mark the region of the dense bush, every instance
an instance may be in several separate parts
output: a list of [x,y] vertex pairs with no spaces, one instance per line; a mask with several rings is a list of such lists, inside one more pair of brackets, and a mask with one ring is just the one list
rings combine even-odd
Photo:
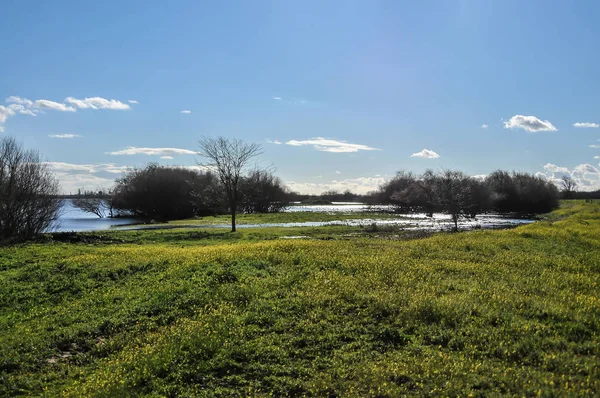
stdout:
[[40,154],[32,150],[26,150],[13,138],[5,138],[0,141],[0,240],[11,239],[28,239],[48,228],[58,216],[62,203],[56,197],[59,193],[59,185],[46,164],[42,163]]
[[548,212],[558,207],[560,194],[556,186],[552,183],[542,178],[525,173],[514,172],[511,174],[505,171],[497,170],[486,177],[485,181],[491,192],[491,197],[492,207],[495,211],[503,213],[525,213],[532,214]]
[[287,191],[281,180],[271,173],[266,171],[257,170],[252,172],[247,176],[241,179],[240,188],[240,197],[238,210],[243,213],[267,213],[278,212],[289,205],[289,196]]
[[541,178],[524,173],[496,171],[491,174],[484,180],[470,177],[461,172],[449,170],[437,173],[429,170],[418,176],[410,172],[402,171],[398,172],[394,178],[382,186],[377,194],[380,201],[394,206],[397,212],[423,212],[430,216],[434,213],[439,212],[451,215],[456,227],[459,217],[473,218],[478,214],[491,210],[502,213],[526,213],[531,214],[548,212],[558,207],[559,192],[555,185]]
[[[186,168],[168,167],[151,164],[145,168],[131,170],[122,178],[117,180],[112,199],[112,206],[119,211],[126,211],[136,216],[160,220],[168,220],[229,213],[230,209],[224,187],[217,176],[209,172],[201,173]],[[259,213],[278,212],[288,205],[288,194],[280,179],[265,171],[254,171],[247,176],[241,177],[238,190],[237,210],[244,213]]]
[[134,215],[159,220],[164,220],[188,218],[200,213],[206,213],[215,212],[215,208],[219,206],[213,199],[218,193],[216,186],[216,180],[210,173],[202,174],[190,169],[174,167],[165,167],[154,164],[150,164],[143,169],[134,169],[126,173],[124,177],[117,180],[113,196],[113,205],[116,209],[129,212]]

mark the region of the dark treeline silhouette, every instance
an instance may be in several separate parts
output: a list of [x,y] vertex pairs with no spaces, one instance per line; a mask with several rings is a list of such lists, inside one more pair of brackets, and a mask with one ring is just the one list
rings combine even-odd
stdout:
[[[218,214],[230,214],[229,201],[223,185],[217,175],[211,172],[204,172],[178,167],[168,167],[151,164],[142,169],[134,169],[127,172],[124,177],[117,180],[113,191],[112,206],[116,210],[140,217],[159,221],[163,221]],[[278,212],[288,205],[288,194],[280,179],[265,171],[252,171],[249,175],[240,177],[236,203],[237,211],[245,213],[266,212]]]
[[575,191],[570,194],[568,198],[565,197],[565,199],[569,199],[590,200],[600,200],[600,190],[595,190],[597,191],[589,191],[585,192],[579,191]]
[[354,193],[349,190],[345,190],[343,193],[335,190],[329,190],[317,195],[305,194],[301,194],[297,192],[290,192],[290,201],[299,202],[307,204],[323,204],[335,202],[347,202],[366,203],[371,199],[371,195],[363,195]]
[[479,214],[487,212],[527,214],[545,213],[557,208],[559,203],[559,192],[556,186],[547,180],[526,173],[499,171],[495,171],[483,179],[471,177],[461,172],[448,170],[440,172],[429,170],[420,175],[416,175],[411,172],[399,171],[394,178],[380,187],[379,191],[374,194],[378,202],[392,205],[397,212],[405,213],[412,212],[421,212],[431,216],[435,213],[443,213],[451,215],[457,230],[459,218],[474,218]]

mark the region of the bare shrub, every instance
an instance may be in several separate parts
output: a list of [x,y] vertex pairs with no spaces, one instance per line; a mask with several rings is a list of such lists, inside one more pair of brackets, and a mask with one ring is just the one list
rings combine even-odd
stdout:
[[0,140],[0,239],[4,240],[11,239],[21,240],[30,238],[44,231],[57,219],[63,202],[57,198],[60,190],[59,184],[46,164],[42,162],[39,152],[32,150],[26,150],[13,138],[9,137]]

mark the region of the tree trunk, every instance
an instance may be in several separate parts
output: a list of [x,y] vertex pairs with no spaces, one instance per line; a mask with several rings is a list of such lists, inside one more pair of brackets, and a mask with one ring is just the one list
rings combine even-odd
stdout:
[[229,202],[231,215],[231,223],[232,227],[231,232],[236,232],[236,215],[237,201],[237,197],[236,193],[234,189],[229,188],[228,191]]
[[231,221],[232,227],[231,232],[236,232],[236,212],[235,207],[232,207],[231,212]]
[[453,219],[455,226],[454,231],[457,232],[458,230],[458,215],[453,215]]

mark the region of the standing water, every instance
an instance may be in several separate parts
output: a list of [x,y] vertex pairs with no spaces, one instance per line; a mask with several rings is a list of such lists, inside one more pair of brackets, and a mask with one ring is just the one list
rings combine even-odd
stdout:
[[61,211],[59,218],[48,228],[47,232],[64,232],[73,231],[77,232],[88,231],[103,230],[108,229],[114,226],[119,226],[132,224],[136,222],[136,219],[128,217],[110,218],[99,218],[97,215],[85,212],[74,206],[72,199],[64,199]]
[[[71,199],[66,199],[64,204],[61,215],[55,224],[47,232],[85,231],[104,230],[116,226],[122,226],[126,229],[151,229],[174,228],[228,228],[229,224],[217,225],[202,225],[200,219],[189,225],[159,225],[155,226],[133,225],[140,221],[133,218],[99,218],[95,215],[84,212],[74,206]],[[391,215],[390,219],[366,219],[362,218],[319,222],[318,221],[262,224],[238,224],[237,228],[282,227],[315,227],[332,225],[367,226],[375,224],[380,226],[393,225],[404,228],[434,230],[449,229],[453,227],[453,223],[449,215],[435,213],[433,217],[427,217],[423,214],[413,214]],[[334,202],[330,205],[308,205],[296,204],[287,208],[283,212],[305,212],[349,214],[356,213],[390,211],[390,206],[380,205],[373,206],[357,203]],[[504,228],[534,222],[531,220],[506,217],[500,215],[484,214],[473,220],[459,220],[459,229],[490,228]]]

